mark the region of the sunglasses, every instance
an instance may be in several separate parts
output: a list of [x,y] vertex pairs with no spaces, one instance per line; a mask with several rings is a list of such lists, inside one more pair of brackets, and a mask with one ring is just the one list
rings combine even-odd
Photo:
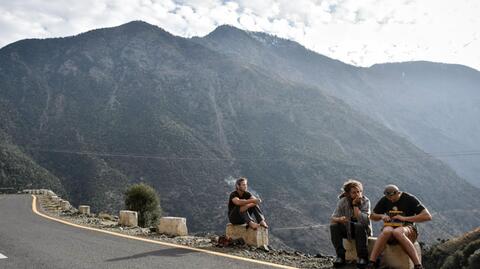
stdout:
[[399,192],[395,191],[390,191],[392,192],[384,192],[384,195],[387,196],[393,196],[397,194]]

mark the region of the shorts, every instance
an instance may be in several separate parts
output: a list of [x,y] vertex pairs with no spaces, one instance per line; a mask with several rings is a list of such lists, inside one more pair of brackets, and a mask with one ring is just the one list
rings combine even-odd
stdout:
[[[407,226],[398,227],[394,229],[404,229],[406,237],[413,243],[415,243],[418,237],[418,233],[416,227],[412,225],[405,225]],[[398,241],[392,236],[387,242],[387,244],[393,245],[398,244]]]

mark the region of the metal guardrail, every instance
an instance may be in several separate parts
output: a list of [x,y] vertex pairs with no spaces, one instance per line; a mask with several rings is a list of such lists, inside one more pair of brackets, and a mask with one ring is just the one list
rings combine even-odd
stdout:
[[15,188],[11,187],[0,187],[0,194],[10,194],[17,193],[17,190]]

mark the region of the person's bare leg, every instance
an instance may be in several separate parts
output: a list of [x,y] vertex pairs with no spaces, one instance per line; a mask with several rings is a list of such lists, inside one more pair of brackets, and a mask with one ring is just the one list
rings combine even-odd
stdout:
[[260,228],[260,224],[257,223],[253,221],[250,221],[248,224],[248,225],[251,229],[256,230],[259,226]]
[[402,248],[407,254],[415,265],[416,265],[420,264],[420,260],[413,244],[410,240],[405,234],[405,230],[403,227],[399,227],[393,231],[393,235],[397,240]]
[[378,236],[371,253],[370,257],[370,261],[371,261],[375,262],[378,257],[383,251],[384,250],[388,240],[392,237],[393,228],[388,226],[386,227],[384,227],[384,228],[380,235]]

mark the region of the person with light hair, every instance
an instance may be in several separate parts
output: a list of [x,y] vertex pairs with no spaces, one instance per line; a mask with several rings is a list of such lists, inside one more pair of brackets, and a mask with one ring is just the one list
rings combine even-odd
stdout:
[[355,240],[357,252],[357,268],[364,268],[368,262],[368,246],[367,248],[368,238],[372,232],[371,222],[369,218],[370,210],[370,201],[363,193],[363,186],[361,182],[353,179],[349,179],[343,184],[341,196],[331,217],[331,223],[330,227],[331,239],[333,245],[337,256],[334,262],[334,267],[341,267],[346,263],[345,258],[345,249],[343,245],[343,237],[351,240]]
[[399,244],[411,259],[414,265],[414,269],[423,269],[420,255],[416,251],[414,244],[418,236],[418,232],[415,223],[429,221],[433,218],[423,204],[414,196],[406,192],[402,192],[396,185],[387,185],[384,190],[384,195],[376,205],[369,219],[375,221],[383,221],[384,225],[382,230],[376,241],[370,256],[370,260],[367,269],[373,269],[379,267],[376,263],[378,257],[385,248],[387,244]]

